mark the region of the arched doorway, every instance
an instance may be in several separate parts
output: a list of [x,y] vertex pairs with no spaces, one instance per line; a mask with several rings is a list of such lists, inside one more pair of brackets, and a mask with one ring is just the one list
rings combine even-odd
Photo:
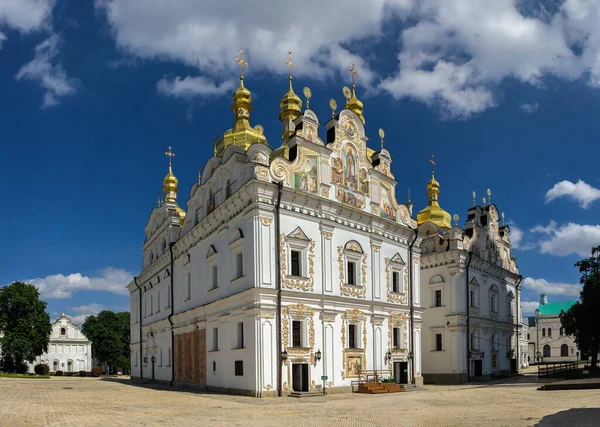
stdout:
[[68,372],[72,372],[73,370],[73,361],[71,360],[70,359],[67,363],[67,370]]
[[58,360],[54,360],[53,363],[53,372],[55,372],[59,370],[59,362]]
[[561,347],[561,357],[568,357],[568,345],[566,344],[562,344]]
[[543,357],[551,357],[551,347],[548,345],[544,345],[543,350]]

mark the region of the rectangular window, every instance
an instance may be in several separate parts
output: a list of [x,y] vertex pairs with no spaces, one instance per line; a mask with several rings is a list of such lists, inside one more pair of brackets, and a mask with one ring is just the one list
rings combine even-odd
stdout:
[[147,297],[145,297],[144,300],[144,311],[143,315],[144,319],[146,317],[148,312],[147,307]]
[[154,298],[153,300],[153,295],[151,295],[150,298],[150,315],[154,314],[154,313],[153,309],[154,310],[153,304]]
[[550,328],[548,328],[548,337],[552,337],[552,329]]
[[400,348],[400,328],[396,327],[394,327],[393,330],[393,348],[396,349]]
[[217,365],[216,361],[213,361],[213,366],[212,364],[213,372],[214,373],[215,373],[217,369]]
[[243,322],[238,322],[238,328],[237,332],[238,336],[237,337],[237,348],[244,348],[244,326]]
[[138,352],[136,352],[138,351],[134,352],[134,367],[137,367],[138,365]]
[[235,361],[235,375],[238,376],[243,376],[243,361]]
[[434,306],[437,307],[441,307],[442,305],[442,291],[440,290],[436,290],[434,294]]
[[294,276],[301,276],[301,266],[300,255],[301,255],[300,251],[291,250],[291,275]]
[[218,286],[218,272],[217,265],[213,265],[212,268],[212,289],[216,289]]
[[350,324],[348,327],[348,348],[357,348],[356,345],[356,325]]
[[236,274],[237,274],[236,278],[244,277],[243,276],[243,255],[241,251],[240,253],[236,254]]
[[477,348],[476,338],[475,334],[471,334],[471,348],[472,350],[476,350]]
[[300,321],[293,321],[292,324],[292,346],[295,347],[302,347],[301,330],[302,332],[302,322]]
[[496,297],[494,296],[493,295],[490,299],[490,310],[491,312],[495,312],[496,311],[495,306],[496,308]]
[[187,276],[187,287],[186,300],[192,299],[191,298],[191,273],[188,273]]
[[475,304],[475,291],[473,290],[470,291],[470,297],[469,295],[470,301],[470,307],[476,307]]
[[392,292],[398,293],[399,291],[399,281],[400,275],[399,277],[399,272],[395,271],[394,271],[392,275]]
[[353,285],[357,284],[356,283],[355,268],[356,266],[354,262],[348,261],[347,264],[347,283]]
[[162,367],[163,359],[163,351],[161,347],[160,351],[158,365],[160,367]]
[[442,351],[443,348],[442,343],[443,345],[442,338],[442,334],[436,334],[435,337],[435,350],[438,351]]
[[167,308],[170,308],[171,306],[171,287],[169,284],[167,287]]
[[214,328],[213,329],[213,351],[217,351],[219,350],[219,346],[218,333],[219,332],[217,327],[216,327]]
[[172,351],[170,347],[168,350],[168,359],[167,363],[168,362],[167,366],[170,367],[171,365],[171,363]]
[[160,312],[161,310],[160,294],[160,290],[158,290],[157,293],[157,312]]

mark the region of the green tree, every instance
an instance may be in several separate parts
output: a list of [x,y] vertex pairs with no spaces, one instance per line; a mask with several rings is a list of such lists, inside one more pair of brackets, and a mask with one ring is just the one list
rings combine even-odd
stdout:
[[105,310],[100,312],[97,316],[88,316],[82,326],[82,331],[92,343],[92,353],[94,358],[101,364],[107,364],[109,372],[113,373],[119,368],[129,371],[130,363],[130,312],[124,312],[115,313],[109,310]]
[[593,248],[591,252],[592,256],[584,259],[575,264],[581,274],[580,282],[584,285],[580,295],[580,300],[576,303],[566,312],[562,311],[560,316],[562,324],[566,334],[573,336],[578,347],[581,351],[591,355],[591,372],[595,372],[600,344],[600,245]]
[[33,285],[21,282],[15,282],[10,285],[0,288],[0,347],[5,358],[11,358],[11,363],[4,364],[18,370],[24,362],[33,362],[36,357],[47,351],[51,330],[50,315],[45,311],[47,303],[40,300],[39,290]]

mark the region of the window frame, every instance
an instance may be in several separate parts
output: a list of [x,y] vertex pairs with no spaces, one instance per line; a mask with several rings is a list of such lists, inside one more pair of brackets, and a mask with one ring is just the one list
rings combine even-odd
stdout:
[[235,361],[234,362],[234,370],[235,376],[244,376],[243,371],[243,360],[237,360]]
[[443,344],[444,340],[443,339],[443,333],[439,332],[440,333],[436,332],[434,335],[434,350],[432,351],[444,351]]
[[[291,340],[292,348],[303,348],[304,341],[303,336],[304,324],[303,320],[297,319],[292,319],[291,326]],[[298,327],[296,331],[296,326]],[[297,331],[297,336],[296,334]]]
[[347,348],[350,349],[354,349],[361,348],[357,346],[357,335],[358,325],[354,323],[349,323],[348,325],[348,329]]

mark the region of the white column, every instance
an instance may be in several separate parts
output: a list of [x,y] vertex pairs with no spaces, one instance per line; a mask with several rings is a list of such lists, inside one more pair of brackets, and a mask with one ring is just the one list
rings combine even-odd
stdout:
[[380,262],[380,253],[381,247],[379,246],[372,245],[372,271],[373,291],[373,295],[374,299],[381,299],[381,278],[380,269],[381,271]]
[[274,371],[278,365],[278,363],[274,363],[275,358],[273,353],[276,351],[276,347],[273,341],[273,327],[271,321],[265,319],[262,323],[262,349],[263,361],[262,366],[263,374],[261,389],[268,385],[277,390],[277,386],[274,382],[275,374],[274,376]]
[[325,292],[333,292],[332,279],[332,267],[333,263],[332,254],[332,236],[330,232],[321,232],[322,250],[322,269],[324,289]]
[[257,250],[258,263],[260,271],[261,283],[269,287],[273,286],[271,275],[272,267],[274,264],[272,261],[273,251],[276,250],[277,245],[272,242],[272,220],[268,218],[259,218],[259,237],[262,250]]
[[334,342],[333,323],[328,323],[325,327],[324,358],[326,363],[325,368],[325,373],[328,377],[328,382],[332,382],[335,383],[335,368],[334,364],[336,355],[335,356],[334,346],[335,348]]

